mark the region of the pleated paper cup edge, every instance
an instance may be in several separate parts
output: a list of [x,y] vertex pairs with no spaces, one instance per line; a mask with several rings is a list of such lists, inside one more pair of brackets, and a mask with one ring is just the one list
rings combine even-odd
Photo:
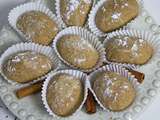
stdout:
[[[59,118],[57,119],[62,118],[66,118],[70,119],[69,118],[77,115],[77,114],[82,108],[87,98],[88,94],[88,87],[86,82],[87,76],[86,74],[80,71],[71,69],[66,69],[68,70],[61,70],[50,73],[46,79],[43,85],[42,89],[41,96],[43,103],[44,106],[48,113],[54,117]],[[77,110],[75,111],[70,115],[65,117],[59,116],[52,111],[48,104],[46,96],[47,92],[48,85],[49,83],[55,75],[59,75],[57,74],[68,74],[76,77],[80,79],[84,86],[84,96],[83,100]]]
[[[96,36],[88,31],[87,29],[81,27],[71,26],[73,27],[69,27],[65,29],[60,32],[59,33],[55,38],[53,41],[53,45],[52,45],[54,49],[58,56],[63,62],[64,63],[68,66],[70,66],[72,68],[80,70],[84,72],[90,72],[97,69],[101,66],[102,66],[104,61],[106,60],[105,57],[105,52],[104,48],[102,44],[97,37],[98,36]],[[73,65],[72,65],[63,59],[59,52],[58,53],[57,44],[58,42],[61,37],[65,35],[78,35],[85,39],[88,42],[98,51],[99,55],[99,59],[97,64],[92,68],[87,70],[81,69],[80,69],[77,67]]]
[[[25,84],[35,83],[36,82],[42,80],[47,77],[50,72],[53,71],[54,71],[60,68],[61,64],[60,61],[56,55],[51,47],[47,46],[45,46],[33,43],[28,43],[29,42],[25,43],[18,43],[14,45],[13,45],[10,47],[5,51],[4,52],[1,56],[0,59],[0,72],[4,79],[8,81],[8,83],[9,83],[13,85],[20,84],[20,85]],[[25,51],[32,51],[43,54],[44,55],[45,55],[50,58],[51,61],[53,65],[52,67],[53,67],[49,73],[46,74],[38,78],[27,83],[19,83],[13,80],[8,79],[8,78],[3,72],[3,66],[6,60],[11,56],[15,54],[20,52],[24,52]],[[55,66],[55,69],[52,69],[54,68]]]
[[[63,20],[61,16],[60,9],[60,0],[55,0],[55,6],[56,14],[60,20],[63,24],[63,28],[71,27],[72,26],[67,26],[65,22]],[[88,28],[88,22],[89,14],[92,9],[96,4],[96,0],[90,0],[93,1],[92,5],[89,12],[88,12],[86,20],[84,25],[82,26],[78,26],[76,27],[81,27]]]
[[43,13],[53,20],[58,26],[60,32],[61,29],[62,31],[62,23],[58,17],[56,17],[56,15],[52,13],[52,11],[46,6],[41,3],[31,2],[27,3],[25,3],[18,6],[10,10],[10,11],[8,15],[8,21],[11,27],[18,32],[20,36],[24,38],[24,40],[22,41],[27,42],[32,42],[31,38],[30,38],[26,35],[20,30],[18,29],[16,25],[19,17],[25,13],[31,11],[39,11]]
[[[105,0],[100,0],[94,7],[90,12],[89,16],[88,21],[89,30],[93,33],[99,37],[106,37],[109,32],[105,32],[107,33],[101,31],[96,25],[95,20],[96,14],[98,10],[103,4],[103,3],[107,1]],[[131,20],[125,25],[119,28],[116,29],[122,29],[126,28],[131,24],[135,22],[133,21],[136,21],[141,13],[142,12],[141,7],[143,6],[143,2],[141,0],[137,0],[137,1],[139,5],[139,12],[138,16],[137,16],[133,19]],[[112,32],[115,31],[114,29]]]
[[[114,64],[110,64],[112,65],[107,65],[102,67],[90,74],[88,79],[90,84],[90,89],[93,94],[95,99],[102,109],[110,113],[114,114],[118,114],[122,111],[118,112],[114,112],[105,107],[104,106],[99,100],[97,97],[97,96],[92,87],[94,82],[96,79],[97,78],[95,78],[97,74],[102,72],[109,71],[116,72],[123,76],[128,78],[128,79],[135,89],[137,93],[139,92],[141,88],[139,82],[138,84],[138,80],[134,77],[136,76],[133,75],[126,69],[122,66]],[[135,99],[134,103],[136,101]]]
[[[146,65],[150,63],[153,63],[151,62],[155,60],[154,59],[157,55],[158,54],[160,53],[160,44],[159,37],[158,37],[153,33],[149,31],[142,30],[130,29],[120,29],[122,30],[117,30],[113,32],[108,34],[108,35],[104,41],[103,44],[104,48],[105,48],[108,41],[110,39],[117,36],[126,36],[137,37],[141,39],[145,40],[149,43],[150,43],[152,47],[154,50],[154,54],[147,63],[143,64]],[[136,69],[141,67],[144,65],[138,65],[126,63],[124,63],[110,62],[106,57],[106,61],[104,62],[111,64],[118,64],[132,69]]]

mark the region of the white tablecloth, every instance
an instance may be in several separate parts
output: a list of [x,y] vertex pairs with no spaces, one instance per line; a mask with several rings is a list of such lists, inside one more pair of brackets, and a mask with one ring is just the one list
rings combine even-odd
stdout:
[[[155,101],[154,99],[154,101],[142,115],[141,114],[139,118],[136,119],[139,120],[160,120],[160,112],[159,114],[160,108],[160,95],[158,96],[157,97]],[[17,3],[22,3],[26,0],[0,0],[0,29],[1,27],[1,26],[7,22],[7,17],[8,13],[11,8],[16,6]],[[153,17],[156,21],[158,25],[159,24],[160,26],[160,0],[144,0],[145,6],[148,11]],[[15,116],[11,114],[8,110],[3,104],[0,99],[0,120],[18,120]],[[14,2],[17,1],[19,2]]]

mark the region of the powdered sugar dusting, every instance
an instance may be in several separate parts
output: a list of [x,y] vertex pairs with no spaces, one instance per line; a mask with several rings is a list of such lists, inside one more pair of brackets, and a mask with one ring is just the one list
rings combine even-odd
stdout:
[[113,0],[114,5],[114,9],[115,8],[119,7],[123,9],[123,8],[128,7],[128,0],[119,0],[121,1],[117,0]]
[[[54,81],[49,84],[47,96],[48,100],[48,104],[49,103],[51,108],[54,110],[58,109],[59,114],[60,113],[63,113],[64,111],[65,110],[60,108],[66,108],[66,106],[68,110],[68,107],[74,105],[78,96],[76,96],[77,92],[76,91],[80,90],[80,93],[77,94],[83,93],[82,85],[80,80],[75,77],[68,74],[60,74],[55,76],[54,77]],[[78,102],[77,104],[79,104]]]
[[119,19],[122,13],[114,12],[116,13],[113,13],[111,17],[113,17],[111,18],[115,20]]
[[[94,48],[90,43],[83,38],[74,38],[77,39],[81,39],[79,40],[68,40],[66,39],[64,43],[66,48],[68,49],[75,48],[76,46],[76,50],[73,51],[72,49],[71,52],[72,50],[72,55],[69,57],[72,57],[74,60],[73,59],[74,63],[75,63],[79,65],[80,64],[85,63],[88,59],[88,57],[87,57],[85,53],[90,53],[88,52],[91,52],[89,51],[94,49]],[[82,51],[84,51],[86,52],[84,53],[85,52],[82,53]],[[81,54],[79,54],[80,52]]]
[[27,51],[27,52],[18,53],[18,54],[12,57],[12,56],[10,57],[6,65],[6,67],[7,71],[12,72],[16,71],[16,64],[21,64],[19,63],[23,62],[27,68],[35,69],[36,70],[38,65],[39,67],[44,68],[48,68],[48,66],[51,70],[52,67],[50,63],[40,65],[39,62],[40,58],[41,57],[36,55],[39,54],[35,52],[31,52]]
[[131,49],[132,51],[132,55],[136,56],[135,57],[139,55],[139,48],[142,47],[145,41],[143,39],[139,38],[136,39],[138,40],[135,40],[133,45]]
[[138,49],[139,51],[138,46],[136,43],[134,43],[131,49],[132,50],[132,54],[135,56],[138,56]]
[[83,7],[85,6],[80,6],[80,5],[82,2],[83,1],[87,4],[91,4],[92,1],[90,0],[66,0],[67,2],[66,1],[67,5],[66,13],[65,17],[66,19],[70,19],[70,16],[73,15],[74,11],[78,9],[79,6],[80,8],[80,13],[85,14],[85,11],[83,11]]
[[82,50],[85,50],[86,48],[86,44],[87,46],[87,47],[92,48],[92,45],[83,38],[79,38],[82,39],[74,42],[69,40],[66,40],[65,43],[66,47],[70,48],[71,47],[75,47],[75,46]]
[[125,49],[130,49],[132,53],[132,55],[136,57],[137,56],[139,55],[139,48],[142,47],[145,41],[144,40],[140,38],[136,38],[127,36],[118,36],[114,38],[114,40],[115,44],[119,46],[120,47],[127,48]]
[[115,40],[115,41],[118,46],[127,47],[128,47],[128,42],[129,38],[130,37],[126,36],[122,38],[121,36],[118,36]]
[[24,33],[27,37],[34,41],[38,41],[39,39],[37,38],[42,38],[39,36],[45,36],[47,41],[48,41],[53,38],[55,33],[57,33],[58,29],[57,25],[55,24],[53,20],[51,20],[51,18],[44,13],[37,11],[30,11],[28,12],[27,12],[21,15],[18,19],[17,24],[16,24],[18,29]]
[[66,12],[67,10],[65,17],[68,19],[70,19],[70,17],[73,13],[78,7],[80,3],[80,0],[67,0],[67,4],[68,2],[67,7]]
[[[112,1],[113,3],[112,2],[113,8],[113,12],[111,16],[110,16],[112,20],[111,21],[111,22],[115,22],[115,21],[119,20],[122,15],[122,13],[118,11],[121,11],[121,9],[126,9],[129,5],[127,0],[114,0]],[[107,9],[108,5],[107,7],[103,6],[101,7],[103,8],[101,8],[103,12],[106,12],[108,8]]]
[[[123,94],[127,92],[129,88],[128,83],[122,82],[124,83],[119,86],[118,87],[116,83],[118,83],[115,81],[119,80],[115,77],[116,78],[112,78],[112,80],[108,80],[106,81],[107,85],[106,84],[106,88],[104,92],[104,98],[108,97],[106,98],[109,99],[107,98],[112,99],[112,103],[116,102],[115,103],[117,102],[119,97]],[[115,86],[115,88],[112,87]],[[115,90],[118,89],[118,91]],[[112,106],[109,107],[112,108]],[[108,84],[107,82],[109,82]],[[117,87],[119,88],[116,88]]]
[[122,97],[126,95],[129,90],[130,92],[131,86],[132,85],[128,82],[127,78],[126,78],[122,76],[118,73],[114,72],[103,72],[98,75],[97,79],[95,79],[94,86],[94,90],[97,96],[100,101],[101,102],[106,106],[107,104],[107,107],[111,108],[115,105],[112,104],[116,104],[120,102],[119,101]]

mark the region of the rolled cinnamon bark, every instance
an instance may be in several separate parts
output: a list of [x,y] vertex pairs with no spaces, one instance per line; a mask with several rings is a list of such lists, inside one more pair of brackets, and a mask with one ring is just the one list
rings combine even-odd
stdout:
[[93,95],[90,90],[88,90],[88,94],[85,105],[86,109],[86,111],[89,115],[90,114],[96,113],[96,103]]
[[42,88],[43,82],[44,81],[40,81],[38,82],[23,88],[20,88],[20,89],[16,91],[16,96],[20,99],[27,96],[40,92]]
[[145,76],[145,74],[138,71],[132,70],[133,69],[128,69],[131,74],[135,76],[135,77],[138,81],[139,83],[143,83]]

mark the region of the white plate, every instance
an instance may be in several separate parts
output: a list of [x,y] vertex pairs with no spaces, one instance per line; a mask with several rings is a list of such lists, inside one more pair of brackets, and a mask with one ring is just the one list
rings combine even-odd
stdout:
[[[135,118],[146,109],[148,105],[152,103],[152,101],[157,94],[159,94],[160,90],[160,53],[152,64],[149,64],[138,69],[144,73],[145,73],[145,79],[143,84],[142,85],[141,95],[139,95],[137,101],[131,106],[126,110],[121,112],[121,115],[117,117],[116,114],[111,114],[103,111],[98,107],[97,113],[92,115],[90,115],[86,114],[84,109],[75,116],[70,118],[70,120],[110,120],[111,116],[114,120],[132,120]],[[3,101],[5,104],[15,116],[16,115],[19,119],[24,120],[57,120],[51,116],[50,117],[43,106],[41,99],[40,94],[30,96],[20,100],[17,99],[14,92],[20,86],[12,86],[9,84],[0,76],[0,96]],[[138,18],[135,22],[129,25],[129,28],[134,28],[144,30],[150,30],[156,33],[160,40],[160,36],[158,33],[159,29],[152,18],[144,8],[142,8],[142,12]],[[0,54],[9,46],[13,44],[21,41],[19,37],[16,32],[14,32],[6,23],[0,33]],[[53,0],[51,5],[47,0],[43,3],[50,7],[53,10],[55,10],[50,6],[53,5]]]

